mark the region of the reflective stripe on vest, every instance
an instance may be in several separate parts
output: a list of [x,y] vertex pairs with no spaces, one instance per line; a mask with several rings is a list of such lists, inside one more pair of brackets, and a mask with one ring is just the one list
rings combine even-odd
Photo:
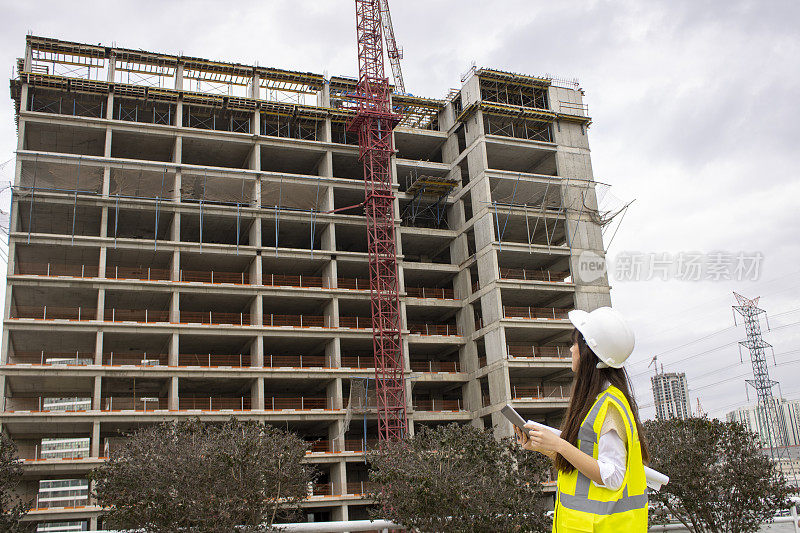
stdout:
[[[589,499],[591,480],[579,471],[577,471],[577,481],[574,495],[565,493],[559,490],[558,499],[561,505],[568,509],[599,515],[609,515],[637,509],[644,509],[648,503],[647,490],[642,494],[628,496],[628,486],[627,481],[620,499],[613,501],[600,501]],[[579,449],[591,457],[594,457],[594,446],[597,442],[598,436],[595,432],[594,426],[600,411],[607,399],[614,402],[626,416],[632,436],[635,427],[626,407],[611,393],[605,392],[596,401],[579,430]]]

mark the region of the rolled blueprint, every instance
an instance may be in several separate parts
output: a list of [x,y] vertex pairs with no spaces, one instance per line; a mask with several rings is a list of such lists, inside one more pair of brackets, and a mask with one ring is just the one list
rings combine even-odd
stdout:
[[[506,405],[501,411],[514,425],[525,431],[524,424],[530,424],[539,429],[549,430],[560,437],[561,431],[546,425],[532,421],[525,421],[510,405]],[[669,481],[669,477],[662,473],[645,466],[644,467],[647,486],[654,491],[660,490],[661,486],[666,485]]]

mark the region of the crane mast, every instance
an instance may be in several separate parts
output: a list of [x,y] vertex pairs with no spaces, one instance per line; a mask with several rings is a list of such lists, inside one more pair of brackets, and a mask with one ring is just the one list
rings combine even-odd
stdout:
[[358,50],[359,78],[356,91],[357,111],[355,118],[348,124],[348,129],[358,133],[360,156],[364,171],[365,203],[369,260],[372,326],[375,367],[379,443],[402,438],[407,431],[406,400],[402,347],[398,273],[397,271],[394,194],[392,186],[391,157],[393,151],[392,132],[400,117],[391,111],[389,82],[385,75],[381,23],[381,11],[379,0],[356,0],[356,25]]
[[401,68],[400,61],[403,55],[402,49],[398,47],[395,38],[389,9],[388,0],[379,0],[382,22],[387,49],[387,54],[390,62],[397,91],[401,93],[405,93],[404,83]]

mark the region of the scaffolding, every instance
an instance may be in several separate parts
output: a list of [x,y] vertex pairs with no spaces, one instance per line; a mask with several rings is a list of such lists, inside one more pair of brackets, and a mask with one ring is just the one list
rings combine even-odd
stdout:
[[406,184],[406,193],[412,195],[412,199],[404,208],[400,216],[405,224],[417,227],[450,228],[447,218],[447,198],[458,184],[458,180],[441,177],[425,175],[412,175],[407,177]]

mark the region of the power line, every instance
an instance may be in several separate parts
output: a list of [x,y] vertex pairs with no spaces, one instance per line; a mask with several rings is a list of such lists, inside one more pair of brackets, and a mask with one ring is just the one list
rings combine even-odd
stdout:
[[[738,326],[734,325],[713,332],[673,348],[658,353],[653,355],[660,357],[663,355],[670,353],[685,347],[707,339],[722,333],[738,328]],[[796,308],[771,315],[774,318],[794,313],[800,311],[800,308]],[[643,360],[633,362],[629,365],[631,366],[651,361],[648,359],[643,359]],[[783,325],[772,328],[770,331],[780,329]],[[796,322],[790,324],[798,324]]]

